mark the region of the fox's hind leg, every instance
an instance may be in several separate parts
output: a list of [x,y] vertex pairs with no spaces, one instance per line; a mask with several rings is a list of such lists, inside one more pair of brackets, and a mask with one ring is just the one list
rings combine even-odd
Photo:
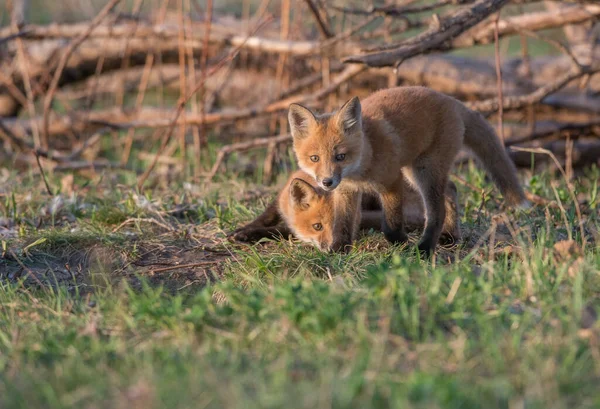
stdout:
[[394,244],[407,242],[408,238],[404,226],[403,203],[403,191],[404,181],[402,175],[394,185],[380,192],[380,197],[384,215],[382,219],[382,230],[387,240]]
[[453,244],[461,240],[462,236],[460,228],[458,201],[458,197],[456,185],[452,182],[448,181],[446,186],[445,195],[445,207],[446,213],[440,239],[440,243],[447,244]]
[[423,234],[418,246],[419,251],[428,255],[434,251],[441,234],[446,216],[446,205],[445,192],[447,181],[447,172],[440,169],[438,162],[437,167],[427,161],[423,161],[423,163],[416,163],[410,170],[411,178],[417,186],[423,198],[425,209],[426,222]]

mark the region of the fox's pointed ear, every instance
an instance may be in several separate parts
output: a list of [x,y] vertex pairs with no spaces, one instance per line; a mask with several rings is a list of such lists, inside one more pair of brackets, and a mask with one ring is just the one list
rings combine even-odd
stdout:
[[288,116],[288,120],[290,125],[291,131],[292,136],[294,140],[301,139],[308,136],[308,130],[310,125],[316,121],[314,114],[307,108],[301,105],[297,104],[291,104],[289,108]]
[[362,119],[361,106],[360,101],[358,97],[354,97],[344,104],[338,113],[337,116],[340,126],[344,131],[352,130],[362,128]]
[[317,193],[313,186],[301,179],[296,178],[291,181],[290,187],[290,199],[293,206],[303,210],[308,208],[311,202],[317,194]]

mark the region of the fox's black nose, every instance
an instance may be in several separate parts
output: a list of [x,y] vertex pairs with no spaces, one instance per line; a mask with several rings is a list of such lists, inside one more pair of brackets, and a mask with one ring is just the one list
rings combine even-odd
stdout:
[[329,178],[326,178],[322,180],[322,182],[323,186],[327,187],[331,187],[333,184],[333,179]]

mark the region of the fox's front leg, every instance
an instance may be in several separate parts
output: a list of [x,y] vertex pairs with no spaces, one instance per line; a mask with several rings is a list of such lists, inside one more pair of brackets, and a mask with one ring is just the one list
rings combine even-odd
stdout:
[[361,215],[361,193],[357,191],[336,190],[334,194],[334,217],[333,240],[332,251],[348,251],[350,248],[359,230]]
[[446,218],[446,202],[445,193],[447,182],[447,172],[436,171],[435,166],[422,166],[414,167],[414,175],[419,187],[419,189],[424,201],[426,218],[425,228],[421,239],[418,245],[418,249],[427,256],[433,253],[440,237]]
[[289,229],[283,224],[283,220],[280,213],[277,200],[274,200],[264,211],[263,213],[250,223],[242,227],[237,229],[230,234],[230,237],[237,241],[246,242],[254,242],[259,240],[264,237],[272,237],[278,232],[284,236],[290,234]]
[[380,192],[381,203],[383,209],[382,230],[387,240],[394,244],[407,242],[408,238],[404,227],[403,204],[403,185],[404,181],[401,177],[396,183]]

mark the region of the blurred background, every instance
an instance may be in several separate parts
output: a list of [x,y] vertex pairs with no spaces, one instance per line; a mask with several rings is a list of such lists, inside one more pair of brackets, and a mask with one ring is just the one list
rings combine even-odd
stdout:
[[[509,146],[550,150],[572,174],[599,161],[598,121],[600,77],[593,75],[597,66],[597,23],[600,7],[592,2],[476,2],[490,8],[472,21],[456,20],[455,15],[469,11],[475,2],[466,0],[372,2],[317,0],[149,0],[121,1],[73,0],[50,2],[35,0],[10,0],[0,7],[0,115],[2,123],[0,162],[8,171],[42,168],[56,189],[65,173],[75,174],[77,180],[91,179],[110,170],[110,180],[130,185],[159,184],[183,179],[197,184],[240,175],[265,184],[273,181],[275,176],[294,167],[285,113],[290,102],[301,102],[320,110],[334,109],[352,95],[364,96],[377,89],[397,85],[424,85],[454,95],[487,115]],[[413,42],[426,45],[407,57],[376,61],[347,60],[351,56],[376,55],[410,46]],[[550,160],[546,153],[509,150],[518,165],[528,168],[542,166]],[[457,29],[443,41],[427,43],[422,36],[445,32],[445,24]]]

